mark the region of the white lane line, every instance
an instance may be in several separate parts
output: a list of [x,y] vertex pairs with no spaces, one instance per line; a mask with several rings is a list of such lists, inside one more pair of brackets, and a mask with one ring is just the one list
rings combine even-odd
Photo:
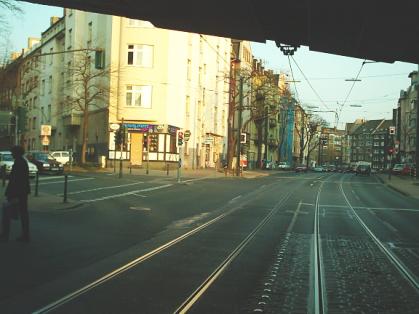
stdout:
[[141,211],[151,211],[151,208],[145,207],[131,207],[128,209],[132,210]]
[[305,206],[314,206],[314,204],[310,203],[306,203],[302,202],[301,204]]
[[[369,207],[361,206],[351,206],[355,209],[368,210],[385,210],[400,211],[404,211],[419,212],[419,209],[409,208],[402,208],[382,207],[375,207],[367,206]],[[327,204],[323,204],[325,205],[320,205],[320,207],[327,208],[351,208],[347,205],[341,205]],[[304,203],[302,204],[305,205],[310,205],[312,204]]]
[[[60,179],[60,178],[64,179],[64,176],[62,175],[60,176],[55,176],[43,177],[39,177],[39,181],[43,181],[55,179]],[[73,178],[74,176],[69,175],[68,178]]]
[[[120,185],[111,186],[95,188],[91,189],[78,191],[70,192],[66,193],[69,195],[79,194],[84,193],[95,191],[110,189],[124,187],[141,184],[145,183],[141,181],[138,182],[132,183]],[[62,194],[58,195],[61,196]]]
[[[48,185],[62,183],[64,184],[64,178],[63,176],[63,180],[51,182],[44,182],[46,183],[39,182],[38,185]],[[84,180],[93,180],[96,178],[80,178],[82,179],[77,179],[69,180],[66,182],[86,181]],[[31,186],[35,186],[35,183],[32,183]]]
[[145,195],[143,195],[135,193],[131,195],[133,195],[138,196],[144,198],[148,197]]
[[238,195],[238,196],[230,200],[229,203],[233,203],[238,200],[238,199],[242,197],[242,195]]
[[196,178],[194,179],[182,180],[182,183],[187,182],[191,182],[203,180],[210,178],[211,178],[209,175],[208,177]]
[[149,188],[138,190],[131,191],[123,193],[106,196],[100,198],[92,199],[80,200],[79,202],[89,203],[106,200],[111,199],[118,198],[126,196],[133,195],[138,193],[152,191],[166,188],[171,186],[174,184],[166,184],[166,185]]

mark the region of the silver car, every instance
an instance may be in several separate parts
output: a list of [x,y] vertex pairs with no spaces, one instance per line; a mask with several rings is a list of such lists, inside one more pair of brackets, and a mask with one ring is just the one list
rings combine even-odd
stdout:
[[[6,176],[10,175],[14,161],[12,154],[10,151],[1,151],[0,154],[0,168],[4,166],[5,166],[6,170]],[[28,164],[29,172],[29,176],[31,177],[35,177],[38,171],[37,166],[30,162],[25,158]]]

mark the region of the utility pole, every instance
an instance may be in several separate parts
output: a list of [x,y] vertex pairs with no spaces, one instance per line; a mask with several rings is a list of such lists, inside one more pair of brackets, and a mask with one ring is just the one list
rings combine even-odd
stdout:
[[265,131],[264,140],[265,144],[264,151],[265,169],[267,165],[268,155],[268,133],[269,113],[269,109],[267,105],[265,108]]
[[304,141],[305,119],[305,113],[303,109],[301,107],[302,121],[301,131],[300,148],[300,164],[303,164],[304,158]]
[[122,138],[122,140],[120,146],[120,157],[119,174],[119,178],[122,178],[122,159],[123,147],[125,143],[126,139],[125,138],[125,132],[123,128],[124,128],[124,118],[122,118],[122,120],[120,128],[121,132],[124,132]]
[[318,151],[318,166],[322,165],[321,164],[321,147],[322,141],[321,132],[319,136]]
[[417,84],[415,85],[417,93],[416,106],[415,105],[416,111],[416,146],[415,150],[416,164],[415,178],[417,179],[418,178],[419,164],[419,84]]
[[241,137],[242,119],[243,99],[243,78],[240,74],[239,96],[238,117],[237,141],[237,149],[236,170],[236,175],[240,177],[240,167],[241,147]]

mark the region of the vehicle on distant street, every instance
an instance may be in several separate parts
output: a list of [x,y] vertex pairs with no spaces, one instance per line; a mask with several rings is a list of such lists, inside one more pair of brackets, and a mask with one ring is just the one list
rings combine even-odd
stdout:
[[291,170],[291,165],[289,163],[285,162],[279,162],[278,167],[276,167],[280,170]]
[[[14,159],[11,152],[9,151],[1,151],[0,154],[0,170],[4,165],[6,172],[6,176],[9,176],[12,169],[12,167],[14,163]],[[29,176],[31,177],[35,177],[38,171],[36,165],[32,163],[27,160],[28,164],[29,172]]]
[[52,151],[54,152],[50,152],[50,155],[56,160],[64,165],[68,164],[70,161],[70,153],[67,151]]
[[369,165],[365,164],[360,164],[359,166],[358,164],[356,171],[356,175],[368,175],[368,177],[371,173],[371,167]]
[[316,172],[325,172],[326,170],[321,166],[317,166],[312,169]]
[[26,158],[31,162],[37,166],[39,173],[47,173],[62,174],[64,170],[64,168],[62,164],[56,160],[51,157],[47,152],[37,151],[30,151],[26,153]]
[[395,164],[391,171],[392,171],[393,174],[398,175],[410,175],[411,173],[411,167],[409,164],[399,163],[400,164]]
[[295,167],[295,172],[305,172],[306,174],[307,170],[307,166],[305,165],[300,165]]

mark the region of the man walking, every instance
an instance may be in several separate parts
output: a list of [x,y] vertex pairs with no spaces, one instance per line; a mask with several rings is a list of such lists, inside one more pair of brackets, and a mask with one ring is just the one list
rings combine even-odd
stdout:
[[[8,185],[6,189],[5,195],[9,204],[16,204],[13,206],[17,206],[20,217],[22,228],[22,235],[16,239],[21,242],[30,242],[29,227],[28,200],[28,194],[30,194],[29,171],[27,161],[23,158],[24,150],[21,146],[15,146],[10,150],[14,159],[14,163],[11,171]],[[9,240],[11,214],[10,205],[9,209],[6,205],[3,209],[2,218],[2,232],[0,235],[0,241],[5,242]]]

